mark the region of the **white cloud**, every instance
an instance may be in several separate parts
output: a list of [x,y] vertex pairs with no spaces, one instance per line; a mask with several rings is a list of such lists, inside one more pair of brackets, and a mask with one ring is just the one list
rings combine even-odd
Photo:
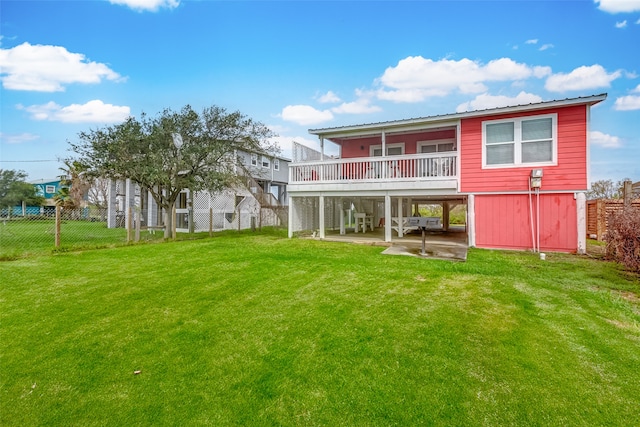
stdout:
[[161,8],[174,9],[180,5],[180,0],[109,0],[111,4],[123,5],[137,11],[156,11]]
[[623,21],[615,23],[615,27],[619,29],[626,28],[627,26],[627,20],[623,20]]
[[29,133],[13,134],[7,134],[0,132],[0,140],[7,144],[20,144],[38,139],[40,136]]
[[568,74],[560,73],[552,75],[548,78],[545,84],[545,88],[551,92],[562,92],[609,87],[611,82],[622,75],[622,71],[617,71],[609,73],[600,65],[596,64],[591,66],[582,66],[575,69]]
[[640,84],[630,91],[633,94],[639,94],[637,95],[632,95],[622,96],[618,98],[613,106],[613,110],[624,111],[629,111],[640,110]]
[[370,104],[375,97],[375,92],[358,89],[355,89],[356,101],[350,102],[345,102],[338,106],[331,109],[331,111],[337,114],[365,114],[378,112],[382,110],[380,107]]
[[26,42],[18,46],[8,49],[0,49],[0,78],[5,89],[48,92],[64,91],[64,85],[75,83],[99,83],[104,79],[117,81],[121,79],[120,75],[112,70],[105,64],[87,61],[83,54],[68,52],[64,47],[47,45],[32,45]]
[[368,101],[357,100],[357,101],[346,103],[342,103],[340,106],[332,108],[331,111],[338,114],[344,114],[342,113],[351,114],[361,114],[372,113],[381,111],[380,107],[374,105],[370,105]]
[[465,93],[479,93],[487,90],[485,83],[495,81],[513,81],[548,75],[550,71],[550,67],[531,67],[525,64],[516,62],[508,58],[495,59],[486,64],[464,58],[458,61],[445,59],[435,61],[418,56],[405,58],[398,62],[397,66],[387,68],[382,76],[375,82],[383,87],[377,91],[378,99],[388,100],[396,102],[419,102],[429,97],[445,96],[455,90]]
[[530,39],[526,41],[525,40],[525,44],[536,44],[538,43],[538,39]]
[[341,102],[341,99],[333,92],[332,91],[328,91],[328,92],[318,97],[318,101],[321,103],[336,103]]
[[599,4],[598,8],[603,11],[614,14],[619,13],[627,13],[640,11],[640,0],[594,0],[594,3]]
[[552,44],[543,44],[539,49],[539,51],[544,51],[552,48],[555,46]]
[[622,146],[620,138],[618,137],[606,134],[599,131],[591,131],[589,137],[590,135],[590,142],[598,146],[605,148],[618,148]]
[[524,105],[534,103],[542,102],[542,97],[522,91],[514,97],[503,96],[499,95],[496,96],[487,94],[478,95],[474,100],[458,105],[455,111],[460,112],[482,110],[507,106]]
[[130,116],[130,108],[127,106],[115,106],[111,104],[106,104],[99,100],[92,100],[82,105],[78,104],[74,104],[64,107],[52,102],[46,104],[27,106],[29,107],[18,106],[18,108],[26,111],[31,114],[31,118],[35,120],[40,120],[55,121],[67,123],[115,123],[123,121]]
[[333,119],[333,114],[328,110],[318,110],[311,106],[305,105],[290,105],[283,108],[281,115],[282,119],[286,121],[290,121],[302,125],[311,125],[329,121]]

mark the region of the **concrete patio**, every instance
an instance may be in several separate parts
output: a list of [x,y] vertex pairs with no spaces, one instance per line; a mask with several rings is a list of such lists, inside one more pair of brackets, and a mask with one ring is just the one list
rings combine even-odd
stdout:
[[[365,233],[355,233],[353,229],[347,229],[347,233],[341,235],[338,230],[326,230],[324,240],[339,242],[387,247],[382,254],[411,256],[429,259],[441,259],[465,261],[467,256],[467,235],[464,226],[451,226],[448,231],[440,230],[426,230],[425,235],[425,247],[424,256],[422,252],[422,234],[419,230],[404,234],[401,239],[394,234],[391,242],[384,242],[384,228],[380,227]],[[309,238],[320,240],[318,237],[310,236]]]

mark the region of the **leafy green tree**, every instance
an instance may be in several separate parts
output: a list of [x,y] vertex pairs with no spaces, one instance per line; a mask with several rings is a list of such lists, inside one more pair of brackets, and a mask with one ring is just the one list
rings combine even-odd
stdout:
[[82,206],[82,202],[87,194],[91,185],[90,179],[85,174],[85,167],[80,161],[69,159],[63,160],[64,167],[59,168],[64,173],[64,177],[61,181],[62,186],[54,198],[57,204],[61,205],[66,208],[75,209]]
[[0,206],[8,208],[8,215],[10,215],[13,207],[24,202],[30,205],[41,205],[45,201],[43,197],[37,195],[36,188],[31,184],[25,181],[27,177],[26,173],[22,171],[8,170],[0,169]]
[[255,152],[274,152],[273,147],[268,146],[267,140],[274,135],[266,126],[247,117],[239,112],[228,112],[224,109],[216,106],[205,108],[200,114],[187,105],[178,112],[166,109],[153,118],[144,114],[138,119],[131,117],[120,124],[80,133],[78,142],[70,143],[72,150],[79,156],[77,160],[90,176],[120,179],[129,178],[138,183],[144,191],[149,191],[156,202],[164,211],[165,237],[169,238],[172,227],[172,210],[179,194],[183,189],[217,191],[239,182],[239,177],[243,168],[236,151]]

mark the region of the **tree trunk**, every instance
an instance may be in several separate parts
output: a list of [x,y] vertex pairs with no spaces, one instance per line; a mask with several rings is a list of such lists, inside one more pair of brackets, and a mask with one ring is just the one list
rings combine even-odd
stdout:
[[173,204],[171,204],[171,206],[167,208],[164,209],[164,239],[168,239],[172,238],[173,222]]

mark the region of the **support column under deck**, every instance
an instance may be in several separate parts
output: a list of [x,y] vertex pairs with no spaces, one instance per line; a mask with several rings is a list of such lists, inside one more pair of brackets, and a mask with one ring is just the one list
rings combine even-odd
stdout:
[[580,192],[575,195],[576,199],[577,217],[577,231],[578,235],[577,244],[577,254],[586,254],[586,236],[587,232],[586,219],[586,196],[584,192]]
[[326,238],[325,237],[325,199],[323,195],[319,195],[319,237],[322,239]]
[[398,238],[402,238],[404,233],[403,226],[403,198],[399,196],[398,201],[397,211],[398,221]]
[[288,220],[288,238],[292,238],[293,236],[293,226],[294,222],[293,222],[295,207],[295,203],[297,198],[290,196],[289,195],[289,199]]
[[469,247],[475,247],[476,243],[475,242],[475,202],[474,195],[470,194],[467,198],[467,220],[468,242]]
[[392,238],[392,231],[391,208],[391,196],[385,195],[385,238],[385,242],[391,242]]
[[443,222],[442,226],[444,231],[448,231],[449,227],[450,211],[450,207],[449,202],[445,201],[443,203]]

